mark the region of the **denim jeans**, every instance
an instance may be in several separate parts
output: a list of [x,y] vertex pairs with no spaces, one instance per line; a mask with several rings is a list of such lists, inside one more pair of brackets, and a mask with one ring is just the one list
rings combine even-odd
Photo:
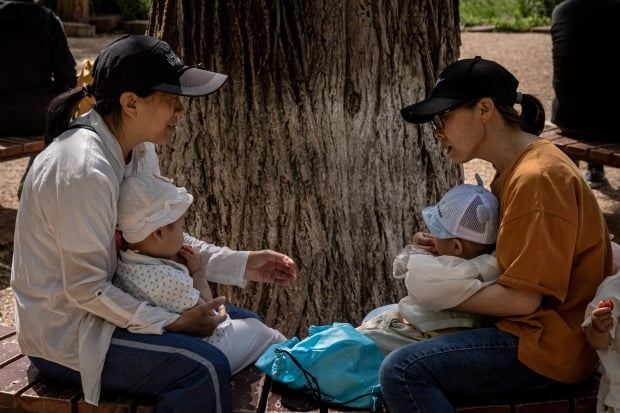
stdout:
[[462,331],[444,335],[405,346],[390,353],[383,361],[380,370],[380,380],[383,397],[390,413],[407,412],[405,413],[428,412],[438,413],[455,412],[452,402],[474,396],[516,390],[524,390],[544,387],[557,382],[534,372],[517,360],[518,338],[492,327]]
[[250,310],[244,309],[244,308],[229,304],[225,304],[226,311],[231,318],[232,319],[238,319],[255,318],[264,323],[264,321],[259,315],[254,312]]
[[[197,412],[216,413],[230,413],[232,409],[230,391],[231,373],[228,361],[221,351],[200,338],[170,332],[160,335],[140,334],[130,333],[127,329],[116,328],[106,358],[102,374],[102,389],[112,391],[157,397],[158,402],[153,413],[193,413]],[[80,372],[40,358],[30,357],[33,364],[43,374],[56,380],[81,386]],[[225,305],[231,318],[256,318],[260,320],[259,316],[251,311],[231,305]]]

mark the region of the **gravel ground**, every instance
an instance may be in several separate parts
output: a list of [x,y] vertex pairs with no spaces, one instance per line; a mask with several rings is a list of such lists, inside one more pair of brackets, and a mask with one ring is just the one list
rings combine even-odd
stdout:
[[[512,72],[520,81],[519,91],[537,96],[543,103],[549,118],[553,92],[552,87],[551,40],[549,33],[519,33],[465,32],[462,35],[461,59],[478,55],[499,62]],[[0,174],[2,185],[0,199],[0,324],[13,325],[14,321],[11,290],[9,286],[10,267],[12,250],[11,246],[14,222],[17,208],[16,190],[27,163],[27,158],[0,163]],[[614,168],[605,168],[609,185],[594,191],[605,215],[611,231],[619,240],[620,232],[620,195],[617,190],[620,186],[620,172]],[[119,36],[116,35],[91,38],[69,38],[70,46],[78,63],[85,58],[94,58],[100,49]],[[474,183],[474,173],[479,173],[487,185],[492,181],[494,169],[486,161],[474,160],[464,165],[465,182]]]

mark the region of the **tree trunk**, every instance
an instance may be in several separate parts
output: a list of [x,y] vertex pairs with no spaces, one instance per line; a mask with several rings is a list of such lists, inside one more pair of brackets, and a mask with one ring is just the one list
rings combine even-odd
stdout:
[[56,7],[56,13],[62,21],[71,22],[88,23],[89,17],[89,0],[57,0]]
[[230,75],[226,84],[212,96],[187,100],[185,118],[171,145],[161,148],[162,171],[196,196],[188,218],[188,232],[216,244],[244,250],[271,248],[292,256],[297,264],[299,280],[285,288],[251,282],[245,289],[217,286],[217,294],[225,294],[230,302],[255,310],[286,335],[304,335],[309,324],[324,325],[338,320],[358,324],[365,313],[377,306],[396,302],[407,293],[403,281],[392,278],[392,260],[415,232],[424,229],[420,211],[462,180],[462,169],[442,155],[429,126],[406,124],[399,113],[400,108],[423,98],[444,66],[458,58],[459,43],[458,0],[438,0],[393,2],[369,0],[350,2],[340,0],[301,2],[255,0],[231,1],[153,0],[149,33],[168,41],[186,63],[204,62],[205,67]]

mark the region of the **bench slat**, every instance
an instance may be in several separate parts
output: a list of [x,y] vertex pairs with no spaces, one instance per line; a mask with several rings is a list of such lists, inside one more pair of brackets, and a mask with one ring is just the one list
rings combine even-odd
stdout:
[[98,406],[93,405],[85,402],[83,398],[78,401],[77,406],[77,413],[132,413],[137,405],[137,401],[131,398],[119,396],[120,397],[113,397],[102,395]]
[[552,126],[548,126],[546,130],[540,136],[550,141],[569,156],[574,161],[579,161],[594,162],[613,167],[620,167],[620,144],[613,142],[596,141],[580,140],[573,137],[564,136],[559,128]]
[[34,155],[43,150],[45,146],[43,136],[32,136],[28,137],[0,137],[0,161],[10,160]]
[[20,358],[3,366],[0,370],[0,407],[7,408],[13,408],[20,405],[18,395],[28,389],[32,384],[29,376],[30,360],[26,357],[20,357]]
[[5,365],[16,359],[21,357],[21,350],[17,341],[17,337],[15,334],[6,336],[0,340],[0,367]]
[[73,405],[76,404],[82,395],[81,390],[73,386],[68,386],[64,384],[53,382],[49,380],[42,380],[36,383],[30,388],[20,395],[19,400],[21,407],[30,412],[37,413],[73,413]]
[[523,403],[515,405],[514,413],[548,413],[552,412],[557,413],[572,413],[572,410],[570,408],[570,404],[568,400],[556,400],[552,401],[544,401],[533,403]]
[[582,397],[578,397],[573,399],[573,408],[572,413],[591,413],[596,412],[597,406],[597,398],[590,396],[586,396]]
[[2,325],[0,325],[0,339],[2,339],[8,336],[16,335],[15,334],[15,330],[13,327]]

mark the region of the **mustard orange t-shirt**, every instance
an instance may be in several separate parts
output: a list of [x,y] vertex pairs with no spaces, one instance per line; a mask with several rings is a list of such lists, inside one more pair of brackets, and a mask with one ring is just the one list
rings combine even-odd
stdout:
[[599,284],[612,270],[612,255],[607,226],[596,199],[575,164],[549,141],[540,139],[524,149],[511,166],[493,181],[491,188],[500,201],[500,226],[497,237],[496,251],[500,274],[499,283],[512,288],[533,290],[544,294],[540,308],[530,315],[503,318],[496,324],[499,329],[519,337],[519,360],[533,370],[555,380],[568,383],[576,383],[587,377],[593,370],[597,362],[597,354],[587,343],[580,327],[586,306],[593,297]]

